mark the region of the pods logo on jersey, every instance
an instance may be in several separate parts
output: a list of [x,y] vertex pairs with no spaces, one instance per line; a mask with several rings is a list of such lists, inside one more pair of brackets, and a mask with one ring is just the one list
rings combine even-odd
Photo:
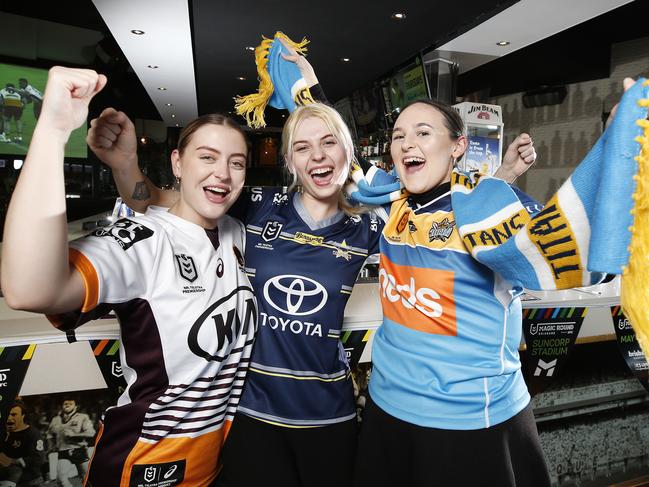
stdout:
[[139,241],[141,241],[153,235],[153,231],[141,224],[128,219],[121,219],[111,226],[106,228],[101,228],[92,232],[91,235],[99,237],[113,237],[125,252],[127,250],[132,246]]
[[454,295],[454,275],[452,271],[421,268],[394,264],[386,257],[382,255],[380,265],[379,278],[382,306],[385,317],[394,322],[412,329],[426,333],[455,336],[457,332],[456,311]]
[[247,286],[240,286],[210,306],[196,321],[192,326],[188,335],[188,346],[194,354],[207,360],[221,362],[229,355],[233,348],[243,346],[247,341],[252,339],[257,328],[257,308],[252,289]]

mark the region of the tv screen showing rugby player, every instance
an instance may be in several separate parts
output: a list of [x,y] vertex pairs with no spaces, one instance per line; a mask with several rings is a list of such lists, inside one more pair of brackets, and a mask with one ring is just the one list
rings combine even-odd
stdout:
[[[25,155],[29,146],[37,119],[40,114],[43,96],[47,78],[47,70],[0,63],[0,138],[0,154],[7,155]],[[72,133],[66,146],[65,157],[87,158],[87,146],[85,141],[87,129],[85,124]]]

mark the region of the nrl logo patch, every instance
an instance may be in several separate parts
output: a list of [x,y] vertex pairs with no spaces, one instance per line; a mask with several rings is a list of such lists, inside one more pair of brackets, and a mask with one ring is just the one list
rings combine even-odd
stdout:
[[446,218],[440,222],[433,222],[431,228],[429,232],[429,242],[433,242],[435,240],[440,240],[445,243],[450,237],[453,231],[455,225],[455,221],[450,221]]
[[123,373],[121,364],[115,361],[114,360],[111,364],[111,372],[113,376],[118,377],[122,377]]
[[194,282],[198,276],[196,267],[194,261],[192,257],[184,254],[175,254],[175,259],[178,265],[179,271],[181,277],[189,282]]
[[278,238],[284,225],[276,221],[268,221],[264,227],[263,232],[262,230],[261,236],[264,241],[269,242],[274,240]]

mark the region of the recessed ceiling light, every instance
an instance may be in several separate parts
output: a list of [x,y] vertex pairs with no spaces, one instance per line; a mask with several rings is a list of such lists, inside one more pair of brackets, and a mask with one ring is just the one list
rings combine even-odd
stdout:
[[133,34],[138,35],[144,35],[145,33],[145,31],[140,30],[136,29],[129,31]]
[[502,47],[506,46],[510,44],[510,41],[501,41],[496,43],[496,45]]
[[177,127],[179,127],[179,124],[177,123],[174,125]]
[[175,114],[171,114],[171,117],[174,118],[177,116]]
[[141,137],[143,138],[140,138],[140,142],[143,144],[146,144],[147,140],[145,137]]
[[151,69],[157,69],[160,67],[156,65],[150,65],[152,64],[146,66]]
[[345,57],[341,58],[341,61],[344,62],[350,62],[351,60],[350,58],[346,58]]
[[174,105],[171,103],[168,103],[164,104],[168,107],[170,107]]
[[250,46],[246,46],[245,49],[249,51],[254,51],[255,49],[254,47]]
[[242,76],[236,78],[241,81],[247,80],[246,79],[246,78]]
[[168,89],[165,87],[158,87],[157,89],[161,91],[165,91]]
[[397,20],[403,20],[406,18],[406,14],[404,13],[393,13],[391,17],[392,19]]

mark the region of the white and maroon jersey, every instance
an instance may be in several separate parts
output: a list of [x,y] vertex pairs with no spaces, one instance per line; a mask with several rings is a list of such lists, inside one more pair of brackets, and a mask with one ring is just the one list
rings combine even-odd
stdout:
[[43,94],[39,90],[35,88],[31,85],[27,85],[25,88],[19,89],[27,101],[29,102],[33,101],[42,102],[43,98]]
[[128,385],[117,405],[106,412],[88,475],[88,485],[136,486],[209,485],[216,475],[219,452],[240,397],[257,323],[256,302],[243,266],[244,233],[241,223],[228,216],[222,217],[214,230],[207,230],[165,211],[153,209],[143,216],[120,220],[110,227],[99,229],[70,245],[70,260],[86,281],[86,298],[79,314],[59,317],[58,327],[68,329],[100,316],[113,309],[120,323],[122,369]]
[[86,446],[91,443],[95,433],[95,429],[92,422],[87,414],[76,411],[69,415],[61,413],[53,417],[49,425],[47,436],[53,440],[56,446],[57,451],[71,450],[82,446]]

